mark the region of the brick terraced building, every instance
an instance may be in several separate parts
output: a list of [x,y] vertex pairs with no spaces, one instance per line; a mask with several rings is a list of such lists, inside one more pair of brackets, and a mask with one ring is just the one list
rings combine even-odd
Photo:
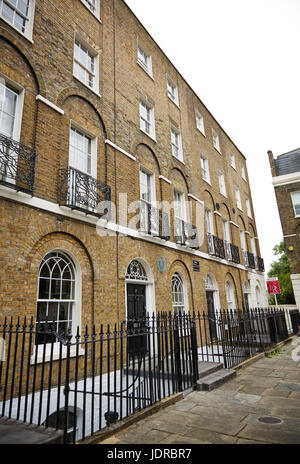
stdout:
[[278,206],[280,218],[284,236],[284,240],[290,266],[292,283],[297,307],[300,307],[300,249],[299,245],[300,239],[300,148],[281,155],[279,155],[275,160],[272,151],[268,152],[274,188]]
[[[266,305],[263,261],[261,257],[245,157],[239,150],[131,11],[123,0],[0,0],[0,285],[0,316],[31,316],[56,320],[60,330],[79,325],[119,322],[136,312],[140,314],[176,310],[197,311],[262,306]],[[97,206],[101,200],[113,202],[112,215],[108,223]],[[175,205],[168,212],[167,204]]]

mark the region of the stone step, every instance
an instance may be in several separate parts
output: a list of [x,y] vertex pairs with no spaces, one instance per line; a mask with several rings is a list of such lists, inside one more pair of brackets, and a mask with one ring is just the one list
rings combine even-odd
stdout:
[[223,365],[222,363],[204,362],[198,362],[198,367],[199,379],[207,376],[214,373],[215,372],[221,370],[219,369],[223,369]]
[[211,374],[206,376],[197,381],[197,384],[196,389],[199,391],[210,391],[222,385],[228,381],[236,377],[236,375],[237,375],[235,370],[225,369],[221,369]]

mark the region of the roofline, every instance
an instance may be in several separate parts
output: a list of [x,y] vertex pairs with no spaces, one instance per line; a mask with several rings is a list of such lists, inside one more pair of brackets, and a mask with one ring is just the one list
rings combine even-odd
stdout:
[[228,138],[241,155],[243,156],[246,161],[247,159],[245,155],[244,155],[230,137],[220,124],[212,114],[205,104],[204,104],[200,98],[192,88],[187,81],[178,70],[174,64],[171,61],[166,54],[158,44],[142,23],[141,21],[135,14],[128,5],[125,0],[121,0],[130,12],[136,19],[139,24],[143,28],[150,38],[165,57],[173,67],[178,74],[186,84],[196,97],[201,103],[219,127]]
[[297,151],[299,151],[300,154],[300,148],[296,148],[296,149],[290,151],[282,154],[281,155],[277,155],[277,158],[276,159],[281,156],[287,155]]

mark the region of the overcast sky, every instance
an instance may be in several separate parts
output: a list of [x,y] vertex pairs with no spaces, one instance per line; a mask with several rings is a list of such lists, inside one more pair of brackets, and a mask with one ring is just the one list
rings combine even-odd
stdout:
[[267,152],[270,148],[276,156],[300,147],[300,71],[299,48],[300,0],[185,0],[125,0],[129,6],[165,53],[242,152],[246,156],[262,256],[265,260],[266,270],[274,259],[272,249],[282,238],[282,232],[268,160]]

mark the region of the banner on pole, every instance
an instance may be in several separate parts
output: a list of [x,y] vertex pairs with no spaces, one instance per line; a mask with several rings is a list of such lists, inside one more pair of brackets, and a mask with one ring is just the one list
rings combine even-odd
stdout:
[[275,294],[273,295],[279,294],[281,293],[279,283],[278,278],[270,278],[266,280],[268,292],[270,294]]

